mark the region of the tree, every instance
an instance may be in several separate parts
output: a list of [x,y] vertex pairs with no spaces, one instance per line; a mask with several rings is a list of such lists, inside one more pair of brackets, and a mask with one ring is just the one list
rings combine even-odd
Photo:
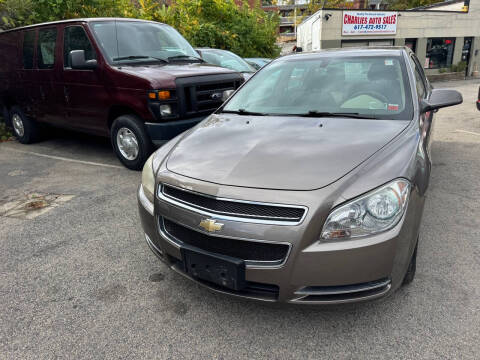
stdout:
[[389,0],[387,1],[388,5],[388,9],[395,10],[402,10],[409,9],[422,6],[430,5],[439,2],[439,0]]
[[279,55],[279,49],[275,44],[279,18],[277,14],[264,12],[257,6],[250,8],[245,0],[241,6],[237,6],[233,0],[176,0],[168,7],[159,4],[152,0],[143,0],[144,4],[139,7],[139,17],[151,19],[169,24],[179,30],[193,46],[226,49],[230,50],[244,57],[274,57]]
[[163,22],[173,26],[195,46],[204,46],[231,50],[241,56],[251,56],[274,57],[279,54],[279,48],[275,45],[278,26],[278,15],[271,13],[266,13],[257,6],[250,8],[245,0],[240,7],[232,0],[174,0],[171,5],[167,7],[162,0],[20,0],[0,0],[0,14],[4,28],[9,28],[43,22],[73,18],[90,17],[132,17]]

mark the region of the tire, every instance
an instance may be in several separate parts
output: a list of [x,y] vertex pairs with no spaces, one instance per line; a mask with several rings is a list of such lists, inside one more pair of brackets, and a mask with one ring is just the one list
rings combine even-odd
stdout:
[[40,135],[40,131],[37,123],[32,119],[26,116],[21,109],[17,106],[13,106],[10,111],[10,123],[13,129],[13,133],[17,138],[19,142],[25,144],[29,144],[34,142],[38,140]]
[[416,271],[416,264],[417,252],[418,244],[418,240],[417,238],[417,243],[413,252],[411,260],[405,275],[402,285],[407,285],[411,283],[414,280]]
[[117,156],[122,163],[128,168],[134,170],[141,170],[145,162],[152,152],[152,143],[145,129],[143,122],[137,117],[133,115],[122,115],[113,122],[110,133],[112,145]]

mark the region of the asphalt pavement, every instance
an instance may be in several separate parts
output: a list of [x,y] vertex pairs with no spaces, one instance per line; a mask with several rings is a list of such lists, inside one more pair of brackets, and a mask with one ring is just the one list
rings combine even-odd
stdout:
[[[480,357],[480,114],[474,105],[480,80],[436,83],[435,87],[454,87],[463,93],[464,103],[457,107],[440,110],[435,119],[432,153],[434,164],[424,215],[418,252],[416,280],[387,299],[369,303],[330,307],[268,304],[253,302],[211,292],[172,272],[155,258],[144,241],[137,211],[136,192],[142,174],[124,169],[116,159],[107,140],[60,131],[52,133],[42,142],[28,146],[13,142],[0,143],[0,359],[142,359],[476,359]],[[52,208],[34,217],[26,217],[20,212],[13,212],[15,205],[32,202]]]

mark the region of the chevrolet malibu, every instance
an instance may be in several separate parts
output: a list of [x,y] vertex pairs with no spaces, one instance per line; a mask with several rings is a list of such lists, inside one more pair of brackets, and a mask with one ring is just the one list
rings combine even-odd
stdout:
[[138,191],[139,208],[146,241],[154,253],[176,272],[216,291],[259,300],[311,304],[330,304],[368,300],[386,296],[414,279],[420,226],[431,169],[430,147],[434,112],[440,108],[462,103],[462,95],[454,90],[432,88],[425,76],[419,61],[408,48],[342,49],[292,55],[279,58],[263,68],[230,97],[216,112],[193,128],[171,140],[149,158],[143,170],[142,183]]

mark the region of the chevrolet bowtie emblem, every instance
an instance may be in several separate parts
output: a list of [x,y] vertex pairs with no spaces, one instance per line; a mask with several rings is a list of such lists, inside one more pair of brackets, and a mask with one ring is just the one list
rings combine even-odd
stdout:
[[206,230],[206,231],[211,232],[219,231],[223,228],[224,224],[218,223],[217,224],[216,220],[210,219],[205,219],[200,222],[199,226]]

